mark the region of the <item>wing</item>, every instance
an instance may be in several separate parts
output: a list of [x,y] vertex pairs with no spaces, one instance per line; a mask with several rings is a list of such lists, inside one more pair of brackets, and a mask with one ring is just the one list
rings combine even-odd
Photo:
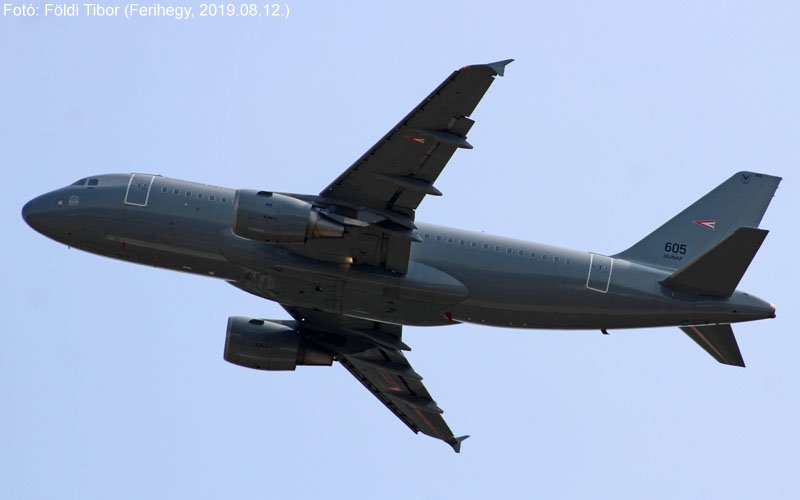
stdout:
[[344,261],[381,267],[400,274],[406,273],[412,242],[421,240],[415,231],[415,211],[425,195],[442,195],[433,184],[457,148],[472,148],[465,137],[474,122],[469,117],[495,78],[502,75],[510,59],[489,64],[467,66],[453,73],[379,141],[315,198],[315,203],[326,206],[326,215],[349,227],[342,242],[312,241],[297,251],[313,258],[322,258],[336,262]]
[[457,148],[472,148],[465,138],[474,122],[469,117],[495,78],[503,75],[505,67],[512,59],[488,64],[468,66],[454,72],[390,131],[321,193],[322,197],[340,200],[357,206],[398,213],[412,220],[416,209],[426,194],[442,195],[433,184]]
[[421,381],[422,377],[415,372],[401,351],[411,349],[401,340],[402,326],[364,320],[318,311],[282,305],[300,325],[300,332],[314,342],[334,352],[335,358],[381,402],[415,433],[423,433],[446,442],[458,453],[462,442],[467,436],[455,437],[442,416],[442,412]]

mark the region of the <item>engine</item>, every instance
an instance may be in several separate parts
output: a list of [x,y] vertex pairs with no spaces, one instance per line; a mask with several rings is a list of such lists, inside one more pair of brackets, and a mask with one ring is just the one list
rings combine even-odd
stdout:
[[321,213],[319,209],[302,200],[277,193],[249,190],[237,190],[235,198],[232,229],[234,234],[245,238],[280,244],[303,244],[310,238],[342,238],[344,233],[344,226]]
[[235,316],[229,317],[224,352],[224,360],[240,366],[263,370],[294,370],[299,365],[324,365],[329,366],[333,363],[331,354],[311,344],[291,327],[281,324],[263,320]]

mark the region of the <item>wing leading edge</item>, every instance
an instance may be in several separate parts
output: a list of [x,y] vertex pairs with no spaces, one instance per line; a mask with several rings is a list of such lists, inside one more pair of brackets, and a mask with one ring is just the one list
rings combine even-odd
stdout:
[[411,349],[401,341],[401,326],[364,320],[307,309],[296,308],[284,305],[288,312],[301,324],[300,333],[313,342],[333,352],[338,361],[382,403],[415,433],[422,433],[446,442],[458,453],[462,442],[467,436],[455,437],[442,416],[443,412],[422,383],[422,378],[412,367],[401,351]]

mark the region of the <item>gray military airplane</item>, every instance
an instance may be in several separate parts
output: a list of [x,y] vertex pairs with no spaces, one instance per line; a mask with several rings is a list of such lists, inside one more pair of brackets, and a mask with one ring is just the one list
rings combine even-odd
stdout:
[[599,330],[676,325],[720,363],[745,366],[730,324],[775,317],[774,305],[735,289],[768,232],[758,227],[781,178],[749,171],[737,173],[630,248],[618,254],[608,256],[416,222],[414,213],[425,195],[442,195],[433,184],[457,148],[471,148],[466,136],[474,122],[469,117],[497,75],[502,76],[509,60],[461,68],[448,78],[319,195],[303,195],[244,189],[236,190],[141,173],[100,175],[85,178],[29,201],[21,211],[26,223],[42,234],[71,247],[131,262],[220,278],[245,291],[276,302],[286,309],[292,321],[229,317],[223,359],[235,364],[262,370],[293,370],[299,365],[330,365],[336,359],[412,430],[446,441],[457,453],[465,437],[454,437],[437,405],[403,354],[402,325],[435,326],[465,322],[502,327]]

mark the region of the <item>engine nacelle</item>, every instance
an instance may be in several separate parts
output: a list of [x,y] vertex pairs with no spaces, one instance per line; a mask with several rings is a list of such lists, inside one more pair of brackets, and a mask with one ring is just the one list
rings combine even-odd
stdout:
[[309,343],[299,333],[289,326],[264,320],[234,316],[229,317],[224,352],[224,360],[237,365],[260,370],[294,370],[299,365],[331,365],[333,360],[331,354]]
[[279,244],[301,244],[310,238],[342,238],[344,233],[344,226],[320,213],[319,209],[302,200],[285,195],[264,191],[236,190],[232,228],[234,234],[245,238]]

